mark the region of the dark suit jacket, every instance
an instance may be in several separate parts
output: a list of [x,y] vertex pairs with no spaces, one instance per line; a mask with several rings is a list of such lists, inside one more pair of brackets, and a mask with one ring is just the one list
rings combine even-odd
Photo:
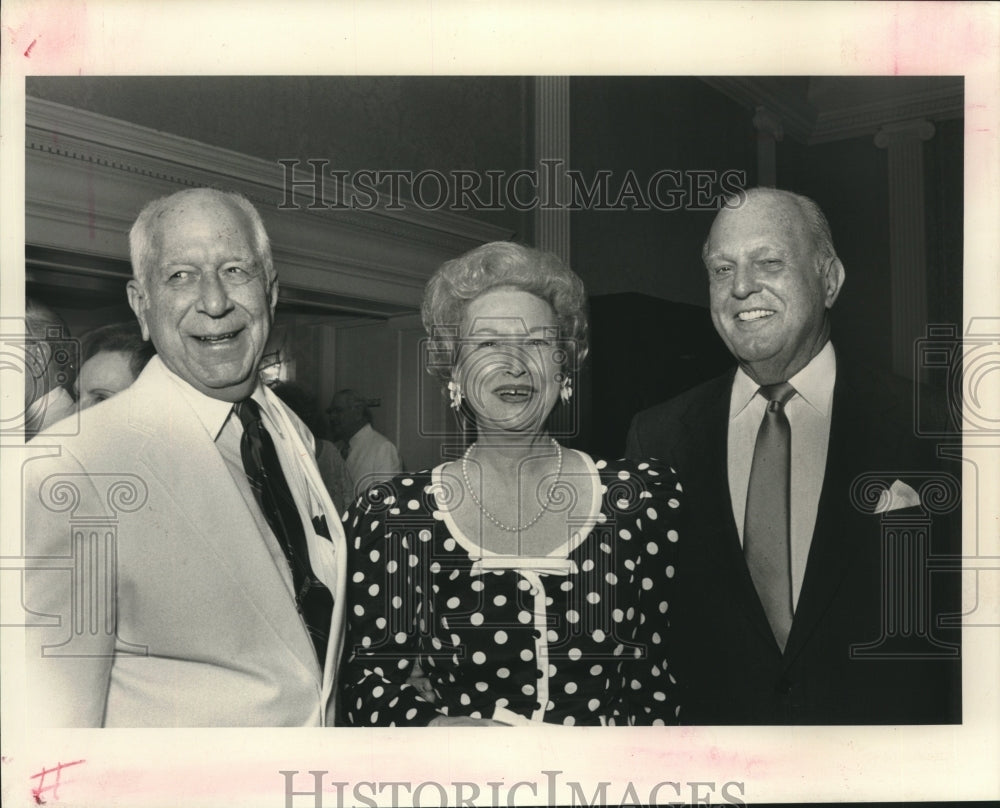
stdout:
[[[858,506],[860,475],[874,474],[888,486],[897,478],[918,491],[932,473],[940,478],[940,462],[933,460],[933,448],[914,436],[911,386],[838,367],[825,477],[804,580],[784,655],[774,640],[745,563],[732,511],[727,474],[727,433],[732,371],[634,417],[626,452],[631,458],[656,457],[675,467],[686,493],[690,523],[678,549],[678,601],[671,611],[676,638],[675,671],[686,691],[681,716],[689,724],[855,724],[948,723],[961,722],[959,630],[938,628],[937,617],[960,610],[958,574],[928,571],[922,555],[960,552],[959,508],[952,500],[950,515],[930,515],[924,506],[874,515],[874,498]],[[921,503],[934,499],[925,490]]]

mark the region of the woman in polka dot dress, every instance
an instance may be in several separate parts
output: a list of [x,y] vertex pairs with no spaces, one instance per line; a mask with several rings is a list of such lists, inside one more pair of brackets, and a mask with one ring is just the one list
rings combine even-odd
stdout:
[[462,456],[426,472],[399,476],[366,492],[344,518],[350,545],[348,661],[341,674],[344,715],[354,725],[514,725],[541,722],[569,725],[675,724],[679,713],[670,661],[670,603],[682,492],[672,470],[647,463],[595,460],[581,452],[562,448],[548,433],[545,424],[558,399],[567,402],[572,394],[571,374],[586,355],[585,293],[580,279],[551,254],[501,242],[486,245],[442,266],[428,285],[422,309],[431,340],[432,371],[447,381],[454,409],[474,425],[477,438]]

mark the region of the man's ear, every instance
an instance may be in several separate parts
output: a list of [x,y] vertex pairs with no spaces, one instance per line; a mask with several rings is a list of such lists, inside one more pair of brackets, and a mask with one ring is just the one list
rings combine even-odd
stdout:
[[269,301],[272,318],[278,301],[279,291],[279,285],[276,277],[271,281],[269,295],[270,300]]
[[147,341],[150,339],[150,335],[146,319],[146,310],[148,306],[148,302],[146,294],[141,285],[135,278],[128,280],[127,287],[127,296],[129,304],[136,316],[140,326],[143,339]]
[[824,302],[827,309],[832,308],[839,294],[841,288],[845,280],[845,270],[839,258],[835,257],[826,261],[822,274],[824,284],[825,292]]

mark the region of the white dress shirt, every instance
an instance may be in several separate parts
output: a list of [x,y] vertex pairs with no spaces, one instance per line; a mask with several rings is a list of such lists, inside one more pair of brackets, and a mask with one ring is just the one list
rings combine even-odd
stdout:
[[[243,431],[242,423],[234,411],[234,404],[204,395],[168,370],[167,375],[176,383],[200,421],[215,443],[258,528],[260,539],[266,546],[289,591],[289,597],[294,600],[295,590],[291,571],[281,544],[273,532],[253,493],[243,465],[240,447]],[[310,514],[322,514],[323,510],[316,502],[302,476],[289,460],[294,451],[277,415],[271,409],[271,404],[264,395],[262,386],[258,385],[251,397],[260,407],[263,424],[273,441],[294,500],[301,510],[304,503]],[[303,525],[309,533],[313,525]]]
[[348,471],[355,485],[355,493],[359,496],[376,482],[390,479],[402,471],[401,459],[395,446],[384,436],[373,429],[370,424],[364,424],[348,441],[349,450],[346,459]]
[[[804,576],[824,478],[829,439],[836,368],[835,352],[829,340],[810,363],[789,380],[796,392],[784,407],[791,430],[791,496],[790,511],[793,606],[797,604]],[[742,544],[748,484],[757,435],[768,403],[757,392],[760,386],[741,369],[737,369],[731,393],[728,435],[728,477],[734,517]]]

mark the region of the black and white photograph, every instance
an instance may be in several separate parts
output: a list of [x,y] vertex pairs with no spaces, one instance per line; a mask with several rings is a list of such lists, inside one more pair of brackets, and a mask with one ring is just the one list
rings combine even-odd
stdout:
[[[637,4],[620,18],[604,3],[511,10],[450,4],[278,8],[269,3],[199,7],[203,25],[120,3],[14,3],[4,11],[2,273],[3,802],[15,805],[411,805],[887,803],[998,798],[998,741],[997,354],[1000,4],[773,4]],[[658,53],[656,29],[674,22],[669,38],[676,52]]]

